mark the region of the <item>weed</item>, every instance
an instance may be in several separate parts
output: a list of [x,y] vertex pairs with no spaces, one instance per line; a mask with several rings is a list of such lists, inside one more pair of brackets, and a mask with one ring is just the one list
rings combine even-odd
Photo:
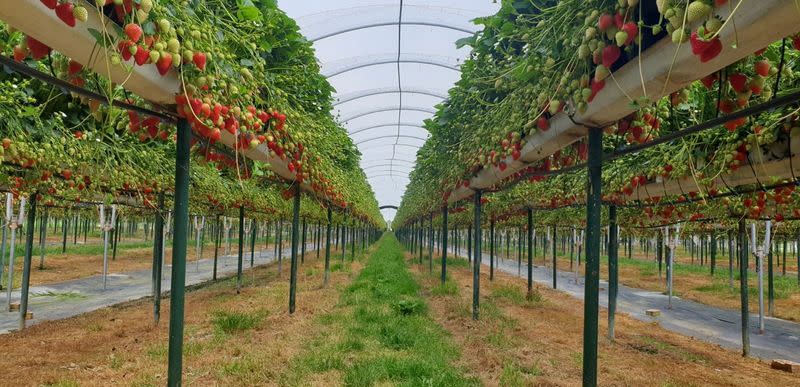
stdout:
[[225,333],[230,333],[252,329],[256,327],[263,319],[266,315],[266,313],[262,311],[246,312],[224,311],[213,312],[212,323],[216,330]]

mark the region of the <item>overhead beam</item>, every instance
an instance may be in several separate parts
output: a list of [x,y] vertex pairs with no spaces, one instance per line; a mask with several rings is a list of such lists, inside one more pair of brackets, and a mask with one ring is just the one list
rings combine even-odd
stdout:
[[413,123],[401,123],[400,124],[392,123],[376,125],[358,129],[358,130],[351,132],[347,132],[350,136],[360,133],[376,129],[388,127],[396,127],[400,126],[420,128],[426,131],[428,130],[425,127],[421,125]]

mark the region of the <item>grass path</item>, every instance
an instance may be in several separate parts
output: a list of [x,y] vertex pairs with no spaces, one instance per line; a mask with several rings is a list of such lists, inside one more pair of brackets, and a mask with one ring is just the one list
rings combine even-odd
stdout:
[[453,365],[460,355],[449,334],[431,319],[425,302],[420,295],[420,287],[405,265],[403,250],[393,234],[386,234],[378,243],[356,280],[342,292],[339,303],[331,312],[321,316],[318,320],[319,331],[307,342],[302,353],[293,359],[287,372],[282,376],[281,385],[332,385],[367,386],[383,384],[417,386],[421,385],[450,386],[477,385],[480,381],[465,376],[464,370]]

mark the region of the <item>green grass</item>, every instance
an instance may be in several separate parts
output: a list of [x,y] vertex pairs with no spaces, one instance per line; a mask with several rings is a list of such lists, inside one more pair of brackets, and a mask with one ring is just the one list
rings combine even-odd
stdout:
[[252,312],[218,311],[213,313],[211,321],[216,331],[227,334],[252,329],[259,325],[263,320],[266,315],[265,311],[258,310]]
[[426,302],[419,296],[420,288],[405,266],[400,245],[393,235],[387,234],[382,239],[353,284],[343,290],[338,308],[319,319],[327,326],[326,332],[309,341],[302,354],[295,358],[280,383],[286,385],[307,385],[310,377],[336,370],[346,386],[370,386],[382,384],[408,386],[430,385],[437,386],[454,386],[477,385],[478,381],[464,376],[463,371],[452,364],[460,355],[445,331],[430,318]]
[[60,301],[76,300],[80,300],[87,299],[88,296],[81,294],[77,292],[60,292],[46,291],[48,292],[36,293],[31,293],[31,297],[53,297]]

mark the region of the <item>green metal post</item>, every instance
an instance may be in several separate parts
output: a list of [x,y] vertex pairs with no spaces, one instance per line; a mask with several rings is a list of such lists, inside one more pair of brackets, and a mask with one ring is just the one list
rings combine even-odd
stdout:
[[717,240],[716,233],[712,232],[711,235],[711,239],[709,248],[710,262],[710,273],[713,277],[715,270],[716,263],[717,247]]
[[[490,273],[489,277],[490,281],[493,280],[494,268],[495,246],[495,221],[493,217],[490,221],[490,239],[489,243],[490,247]],[[480,252],[477,253],[480,254]]]
[[749,332],[749,313],[747,277],[748,273],[748,260],[749,254],[747,242],[746,228],[744,219],[740,219],[738,226],[738,241],[740,265],[740,286],[741,308],[742,349],[742,356],[747,357],[750,351]]
[[168,364],[168,386],[180,386],[182,379],[182,358],[184,323],[184,300],[188,222],[189,216],[188,212],[189,178],[190,166],[189,161],[191,129],[187,120],[180,119],[177,126],[177,144],[174,198],[174,220],[170,301],[170,314]]
[[475,255],[473,261],[473,306],[472,314],[473,320],[477,320],[479,317],[479,302],[480,278],[481,252],[481,196],[482,192],[479,189],[474,196],[474,239],[474,249]]
[[443,285],[446,281],[447,250],[448,238],[447,231],[448,233],[448,213],[447,206],[444,206],[442,210],[442,231],[441,235],[442,241],[442,256],[441,258],[442,266],[441,281]]
[[302,223],[302,238],[300,259],[301,263],[304,263],[304,258],[306,251],[306,246],[307,226],[307,222],[305,218],[303,218]]
[[62,253],[63,255],[66,251],[67,237],[68,225],[68,221],[69,217],[65,214],[63,219],[62,220],[62,230],[63,234],[62,239]]
[[768,252],[768,314],[773,317],[774,299],[774,257],[772,245],[771,240],[769,246],[767,246]]
[[584,296],[583,362],[583,387],[597,386],[598,331],[599,295],[600,231],[602,171],[602,128],[590,128],[588,138],[588,177],[589,175],[587,198],[586,257]]
[[527,253],[527,295],[528,299],[531,299],[533,295],[533,241],[534,237],[533,218],[533,211],[530,207],[527,210],[527,244],[528,248]]
[[47,222],[49,217],[49,207],[45,206],[44,216],[40,220],[40,236],[39,245],[40,261],[38,269],[43,271],[44,267],[44,262],[46,243]]
[[[25,329],[28,306],[30,279],[30,274],[32,263],[33,242],[34,236],[36,212],[37,198],[38,194],[34,191],[30,196],[27,224],[25,228],[26,237],[22,279],[21,287],[20,314],[19,326],[20,330]],[[9,284],[10,288],[14,284]]]
[[153,306],[154,324],[158,324],[160,317],[160,310],[162,267],[161,261],[163,254],[164,224],[164,205],[165,200],[163,192],[158,194],[157,205],[157,209],[155,215],[155,233],[154,237],[152,278],[153,284],[152,290],[153,296]]
[[300,206],[301,192],[299,183],[295,183],[294,187],[293,208],[292,228],[291,235],[291,260],[290,283],[289,306],[289,313],[293,314],[295,310],[296,298],[297,276],[297,269],[298,265],[297,258],[297,251],[299,235],[299,226]]
[[429,271],[432,275],[433,263],[433,254],[435,242],[435,237],[433,223],[433,214],[431,214],[429,218],[429,254]]
[[613,341],[615,338],[615,316],[617,303],[618,285],[618,239],[617,216],[617,209],[615,205],[608,206],[609,216],[609,241],[608,245],[609,279],[608,308],[608,338]]
[[327,211],[327,222],[326,229],[325,252],[325,263],[324,284],[326,288],[329,282],[330,270],[330,264],[331,242],[332,220],[332,210],[329,204]]
[[213,263],[213,269],[212,280],[216,281],[217,277],[218,261],[218,251],[220,247],[220,241],[221,237],[222,227],[220,223],[220,215],[218,214],[216,215],[215,238],[215,243]]
[[245,242],[244,229],[244,207],[240,205],[239,210],[238,245],[238,259],[237,270],[236,293],[240,294],[242,282],[243,264],[243,247]]
[[250,267],[253,268],[254,264],[255,241],[256,239],[257,231],[258,227],[258,223],[254,218],[252,221],[251,239],[250,254]]
[[556,225],[552,225],[552,273],[553,289],[557,289],[557,261],[556,257],[557,253],[557,230]]

